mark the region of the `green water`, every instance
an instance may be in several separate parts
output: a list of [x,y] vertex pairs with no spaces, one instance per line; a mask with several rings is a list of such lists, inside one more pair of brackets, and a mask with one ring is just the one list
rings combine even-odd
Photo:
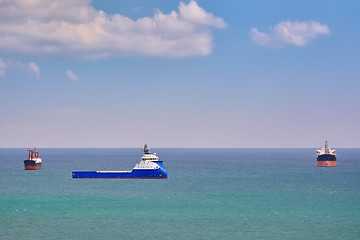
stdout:
[[170,175],[167,180],[143,179],[71,179],[71,170],[130,170],[141,158],[141,149],[39,149],[44,161],[40,171],[23,171],[23,161],[27,155],[26,149],[0,149],[1,174],[0,179],[0,239],[255,239],[360,239],[360,149],[338,149],[338,168],[316,168],[315,149],[155,149]]

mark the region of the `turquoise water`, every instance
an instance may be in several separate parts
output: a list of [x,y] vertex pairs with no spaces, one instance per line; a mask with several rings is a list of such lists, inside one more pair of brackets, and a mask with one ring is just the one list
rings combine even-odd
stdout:
[[338,168],[316,168],[315,149],[153,149],[163,161],[169,175],[167,180],[145,179],[71,179],[71,170],[130,170],[140,159],[142,153],[140,149],[39,149],[44,162],[40,171],[23,171],[23,161],[27,156],[27,149],[0,149],[0,239],[173,239],[360,239],[360,149],[338,149]]

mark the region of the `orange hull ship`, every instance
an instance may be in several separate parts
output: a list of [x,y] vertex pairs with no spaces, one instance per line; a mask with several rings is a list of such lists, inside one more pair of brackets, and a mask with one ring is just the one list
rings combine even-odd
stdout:
[[328,147],[327,141],[325,141],[325,144],[321,149],[317,150],[316,154],[317,156],[317,167],[336,167],[337,162],[336,161],[336,151]]
[[28,159],[26,160],[24,160],[25,170],[39,170],[41,168],[42,162],[42,158],[40,158],[39,154],[36,150],[36,148],[32,149],[34,150],[28,150],[29,154],[28,155]]

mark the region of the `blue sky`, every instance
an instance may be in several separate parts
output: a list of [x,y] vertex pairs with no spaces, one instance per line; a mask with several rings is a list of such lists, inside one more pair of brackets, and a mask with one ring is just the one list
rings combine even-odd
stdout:
[[321,147],[326,138],[331,147],[360,147],[360,49],[359,45],[360,1],[229,1],[122,0],[88,1],[6,0],[0,2],[0,147],[140,147],[147,143],[151,147],[234,147],[238,148],[259,147]]

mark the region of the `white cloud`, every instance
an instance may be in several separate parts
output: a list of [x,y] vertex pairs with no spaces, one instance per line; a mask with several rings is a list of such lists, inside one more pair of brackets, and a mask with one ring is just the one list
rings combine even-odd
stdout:
[[67,78],[68,78],[74,81],[78,81],[79,79],[80,78],[71,71],[72,70],[67,70],[66,73]]
[[315,21],[307,21],[299,22],[295,21],[279,22],[275,27],[270,27],[269,33],[265,33],[261,32],[256,28],[252,28],[250,33],[252,41],[260,45],[272,47],[283,47],[286,45],[304,46],[314,39],[321,35],[327,35],[331,33],[328,27],[319,23]]
[[190,22],[194,22],[192,23],[207,25],[222,28],[226,27],[226,24],[222,18],[214,17],[212,13],[207,13],[204,9],[200,8],[196,2],[192,1],[187,5],[182,2],[181,2],[179,6],[179,10],[181,18],[185,19]]
[[18,61],[7,61],[1,58],[0,59],[0,77],[2,77],[6,76],[6,72],[7,70],[11,71],[20,72],[29,72],[35,74],[35,75],[39,80],[40,78],[40,69],[36,63],[32,62],[26,63],[28,64]]
[[30,62],[29,64],[28,62],[28,69],[35,74],[38,79],[40,79],[40,69],[34,62]]
[[26,54],[31,56],[46,55],[58,55],[77,56],[89,58],[94,58],[124,55],[145,55],[171,57],[183,57],[195,55],[207,55],[211,53],[213,45],[212,40],[211,28],[225,28],[226,24],[223,19],[205,11],[193,0],[186,4],[182,2],[179,4],[178,11],[173,11],[168,14],[164,14],[160,10],[156,11],[153,17],[145,17],[134,20],[119,14],[109,15],[102,11],[98,11],[90,5],[91,0],[79,0],[75,1],[69,0],[34,0],[30,1],[20,0],[1,0],[0,5],[0,51],[9,54]]

